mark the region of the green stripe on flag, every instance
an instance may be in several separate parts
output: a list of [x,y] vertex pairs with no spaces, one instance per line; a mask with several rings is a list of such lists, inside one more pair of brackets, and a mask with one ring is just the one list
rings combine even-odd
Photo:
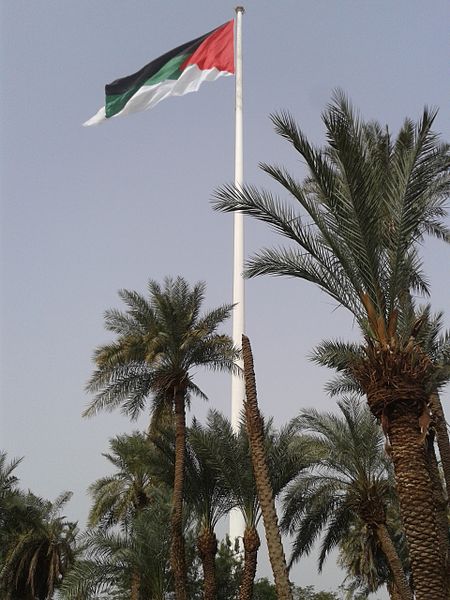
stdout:
[[164,81],[171,80],[175,80],[179,78],[182,72],[180,69],[181,66],[190,55],[191,54],[181,54],[169,60],[157,73],[147,80],[142,83],[138,82],[131,88],[127,91],[121,94],[106,96],[105,114],[107,118],[114,116],[122,110],[130,99],[141,87],[155,85]]

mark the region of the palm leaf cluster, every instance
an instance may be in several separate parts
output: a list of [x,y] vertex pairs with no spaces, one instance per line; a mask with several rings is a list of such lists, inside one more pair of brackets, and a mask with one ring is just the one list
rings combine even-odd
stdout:
[[152,497],[157,490],[150,468],[154,453],[145,436],[139,433],[134,434],[117,436],[110,441],[111,451],[103,455],[115,469],[114,473],[96,480],[89,488],[93,501],[89,516],[89,524],[106,529],[119,524],[125,528],[130,524],[135,513],[149,505]]
[[166,279],[163,286],[152,280],[148,283],[148,298],[134,291],[120,290],[118,294],[127,307],[126,313],[113,308],[105,312],[105,328],[117,336],[113,342],[101,346],[95,351],[94,361],[97,366],[88,384],[88,391],[95,393],[95,398],[85,412],[85,416],[92,416],[100,410],[112,410],[120,406],[123,413],[135,419],[151,398],[152,408],[158,415],[165,403],[173,401],[173,390],[182,388],[186,393],[186,402],[193,395],[207,398],[194,382],[191,373],[197,367],[205,367],[215,370],[232,370],[238,353],[233,347],[228,336],[217,333],[217,327],[231,315],[232,306],[224,305],[200,315],[201,306],[204,300],[205,286],[202,282],[192,287],[182,278]]
[[283,528],[294,536],[291,558],[291,564],[310,553],[315,543],[321,538],[318,560],[319,571],[330,552],[337,547],[341,554],[341,563],[359,584],[373,591],[387,580],[395,584],[401,592],[401,598],[412,598],[404,576],[403,565],[396,548],[400,544],[393,533],[399,530],[398,511],[391,465],[385,452],[383,435],[369,411],[353,397],[338,402],[340,413],[321,413],[314,409],[301,411],[296,423],[305,436],[304,440],[309,446],[310,468],[300,473],[288,487],[284,500]]
[[130,592],[133,600],[152,597],[156,600],[163,600],[166,596],[169,576],[167,566],[170,543],[170,535],[168,526],[170,514],[170,505],[167,498],[155,494],[152,504],[135,514],[131,524],[121,531],[109,528],[91,528],[80,539],[80,548],[84,557],[77,561],[65,579],[62,592],[64,598],[76,600],[83,598],[112,598],[116,600],[130,599]]
[[308,166],[308,175],[302,183],[281,167],[262,164],[262,169],[284,188],[295,203],[284,202],[269,191],[247,186],[242,192],[228,185],[215,192],[214,207],[225,212],[239,210],[269,224],[276,231],[295,244],[293,246],[262,250],[247,263],[247,276],[266,274],[299,277],[314,283],[352,312],[366,331],[379,340],[386,336],[390,318],[408,291],[428,292],[428,288],[418,252],[418,244],[427,233],[450,242],[450,233],[444,222],[446,197],[450,185],[448,169],[450,160],[448,146],[440,143],[431,128],[437,112],[426,109],[418,124],[406,120],[394,141],[388,129],[384,130],[376,123],[365,123],[356,114],[342,93],[338,92],[323,116],[327,134],[327,147],[315,148],[299,128],[290,114],[284,112],[271,116],[276,132],[289,141]]
[[61,584],[66,573],[75,561],[76,553],[77,524],[66,519],[61,513],[65,505],[73,495],[69,492],[62,493],[54,502],[47,501],[31,493],[22,491],[19,487],[19,481],[14,471],[22,459],[16,459],[7,464],[7,456],[5,452],[0,452],[0,595],[6,600],[46,600],[52,597]]
[[[381,429],[374,427],[373,418],[354,400],[338,402],[342,415],[309,410],[302,411],[297,420],[298,425],[307,435],[313,469],[303,472],[290,487],[285,500],[284,523],[297,532],[291,562],[295,561],[303,554],[310,551],[328,520],[327,532],[322,542],[319,554],[319,568],[321,569],[326,557],[342,537],[342,532],[348,528],[356,516],[374,525],[386,521],[385,502],[393,497],[393,482],[389,475],[389,462],[382,451],[384,444]],[[303,518],[305,510],[308,518]]]

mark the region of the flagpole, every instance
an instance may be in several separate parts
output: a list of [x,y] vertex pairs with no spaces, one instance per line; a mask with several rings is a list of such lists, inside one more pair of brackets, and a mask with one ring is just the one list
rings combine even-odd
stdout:
[[[233,313],[233,329],[232,334],[233,342],[236,346],[241,347],[244,330],[245,308],[245,294],[243,273],[244,265],[244,221],[242,212],[235,212],[234,217],[234,253],[233,276],[233,303],[235,307]],[[244,12],[244,7],[238,5],[235,9],[236,15],[236,35],[235,86],[235,187],[241,189],[243,185],[243,123],[242,66],[242,16]],[[238,432],[245,394],[245,386],[243,377],[233,373],[232,378],[231,401],[231,424],[234,432]],[[236,538],[242,538],[244,531],[244,520],[239,510],[235,509],[230,513],[230,521],[229,534],[232,541]],[[243,368],[243,360],[241,359],[238,364]]]

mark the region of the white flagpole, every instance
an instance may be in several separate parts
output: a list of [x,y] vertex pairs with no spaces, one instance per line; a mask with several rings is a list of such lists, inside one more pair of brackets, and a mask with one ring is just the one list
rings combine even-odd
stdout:
[[[241,347],[244,328],[245,307],[244,302],[244,280],[243,276],[244,262],[244,222],[242,213],[236,212],[234,216],[234,256],[233,279],[233,303],[235,307],[233,313],[233,330],[232,334],[233,342],[236,346]],[[235,187],[242,188],[243,183],[243,119],[242,74],[242,16],[245,9],[241,6],[237,6],[235,10],[236,14],[236,33],[235,86]],[[242,376],[232,374],[231,403],[231,424],[234,431],[238,431],[245,393],[245,385]],[[237,538],[242,538],[244,531],[244,520],[239,510],[235,509],[230,514],[229,536],[232,542]],[[239,364],[243,369],[243,360],[241,359]]]

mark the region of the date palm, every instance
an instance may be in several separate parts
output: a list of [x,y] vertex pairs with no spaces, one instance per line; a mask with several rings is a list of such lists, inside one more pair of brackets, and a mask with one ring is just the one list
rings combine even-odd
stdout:
[[[118,525],[125,532],[133,528],[133,524],[143,511],[159,493],[156,480],[151,468],[152,462],[155,452],[146,435],[136,432],[131,435],[121,435],[110,440],[111,452],[104,455],[115,468],[114,472],[95,481],[89,488],[92,499],[92,504],[89,514],[88,523],[89,527],[98,527],[105,532]],[[132,592],[135,599],[139,600],[141,585],[141,572],[136,569],[132,577]],[[107,534],[104,539],[109,539]]]
[[[6,451],[0,451],[0,573],[2,572],[6,557],[20,535],[40,522],[40,512],[34,508],[35,498],[30,493],[26,494],[19,487],[19,479],[14,472],[23,459],[15,458],[8,462],[8,457]],[[10,577],[6,577],[6,571],[0,578],[0,598],[12,593],[12,589],[20,589],[19,593],[26,594],[25,585],[13,584]]]
[[395,138],[377,123],[365,123],[356,115],[343,94],[339,92],[323,114],[328,144],[323,148],[316,148],[310,143],[289,114],[281,113],[272,117],[277,132],[291,143],[306,164],[309,173],[302,183],[281,167],[262,165],[263,170],[282,186],[295,204],[285,203],[270,192],[249,187],[242,190],[227,185],[215,193],[215,207],[223,211],[240,211],[267,223],[294,245],[284,248],[263,250],[247,262],[247,276],[267,274],[300,278],[315,284],[353,314],[359,324],[364,340],[358,348],[358,360],[347,365],[357,379],[373,413],[384,422],[389,435],[400,503],[409,549],[417,600],[448,598],[439,549],[435,507],[419,421],[426,417],[428,397],[434,386],[432,362],[415,339],[421,322],[414,323],[409,332],[401,335],[397,326],[411,293],[429,293],[419,253],[423,238],[429,234],[449,242],[450,234],[445,224],[445,204],[450,188],[450,154],[448,145],[440,143],[432,128],[436,112],[426,109],[417,124],[407,118]]
[[[401,600],[402,596],[398,591],[385,557],[373,529],[361,522],[355,524],[350,530],[345,538],[340,542],[337,563],[347,574],[344,583],[344,588],[347,596],[353,598],[356,591],[366,595],[373,593],[385,585],[391,600]],[[398,516],[391,513],[388,519],[390,534],[406,571],[407,560],[404,536]]]
[[64,492],[53,502],[45,501],[40,498],[29,493],[23,497],[26,507],[26,526],[9,538],[0,574],[1,587],[5,589],[5,600],[46,600],[53,597],[54,591],[61,585],[63,578],[75,559],[75,545],[77,533],[77,524],[69,521],[60,514],[63,507],[71,497],[71,492]]
[[76,562],[64,581],[61,591],[62,598],[66,600],[88,600],[100,598],[111,598],[115,600],[146,600],[150,598],[157,600],[164,600],[170,587],[167,570],[167,563],[169,558],[170,540],[169,530],[170,514],[169,498],[158,492],[153,503],[134,516],[128,528],[123,530],[99,528],[91,528],[83,535],[80,544],[83,554]]
[[122,528],[127,526],[137,514],[149,505],[156,489],[156,483],[151,468],[154,451],[146,436],[140,433],[135,433],[131,435],[121,435],[110,440],[110,452],[103,455],[115,468],[114,472],[95,481],[89,488],[93,503],[90,510],[88,522],[89,526],[99,526],[105,529],[120,524]]
[[192,287],[182,278],[166,279],[163,286],[152,280],[148,283],[148,299],[135,291],[121,290],[118,294],[128,307],[125,313],[114,309],[105,312],[105,328],[117,335],[114,342],[97,347],[94,357],[96,368],[86,389],[97,394],[83,415],[90,416],[103,409],[110,410],[120,407],[124,413],[135,419],[144,408],[148,399],[152,399],[153,418],[168,411],[167,406],[173,412],[176,437],[176,459],[173,489],[172,514],[172,540],[171,563],[175,580],[176,600],[186,600],[186,578],[184,542],[182,533],[183,511],[183,483],[185,448],[186,408],[192,396],[206,397],[193,380],[193,371],[200,367],[230,371],[237,369],[235,362],[239,354],[228,335],[217,333],[218,327],[231,315],[232,305],[225,305],[200,315],[206,285],[198,283]]
[[248,434],[250,450],[257,492],[263,518],[269,557],[274,578],[277,596],[280,600],[293,600],[292,589],[288,573],[275,504],[275,495],[271,483],[269,465],[264,440],[264,422],[258,406],[253,357],[250,342],[246,336],[242,334],[242,349],[244,366],[245,386],[245,398],[244,405],[246,429]]
[[17,489],[18,477],[13,473],[23,459],[21,458],[12,459],[8,464],[7,459],[7,453],[4,451],[0,451],[0,497],[1,507],[3,507],[3,503],[7,497],[13,493]]
[[[408,333],[415,323],[422,323],[416,334],[416,340],[431,362],[433,370],[427,408],[421,423],[422,432],[421,436],[425,443],[425,455],[433,494],[440,551],[444,567],[443,572],[448,572],[449,536],[447,511],[448,507],[448,493],[450,477],[450,448],[448,431],[438,389],[450,380],[450,332],[443,332],[443,313],[432,314],[430,305],[415,308],[411,298],[400,315],[398,329],[400,334]],[[333,395],[346,392],[362,393],[361,388],[349,365],[358,363],[362,352],[358,345],[332,341],[327,341],[320,344],[314,351],[313,358],[319,364],[336,369],[339,373],[338,377],[328,384],[328,391]],[[436,438],[447,492],[443,490],[443,482],[440,475],[434,447],[434,438]],[[389,442],[389,423],[382,420],[384,430],[387,437],[387,450],[391,450]],[[428,419],[430,424],[428,429]]]
[[383,434],[368,410],[359,405],[354,399],[337,402],[342,414],[320,413],[315,410],[303,410],[298,417],[298,426],[308,438],[310,446],[310,454],[313,458],[310,471],[302,473],[289,487],[284,500],[283,528],[294,535],[291,564],[310,551],[314,543],[325,529],[319,553],[319,570],[321,570],[326,557],[333,548],[351,537],[352,530],[366,528],[376,541],[383,553],[402,600],[412,600],[412,594],[406,581],[402,565],[389,531],[388,510],[394,508],[395,493],[387,458],[384,453]]

